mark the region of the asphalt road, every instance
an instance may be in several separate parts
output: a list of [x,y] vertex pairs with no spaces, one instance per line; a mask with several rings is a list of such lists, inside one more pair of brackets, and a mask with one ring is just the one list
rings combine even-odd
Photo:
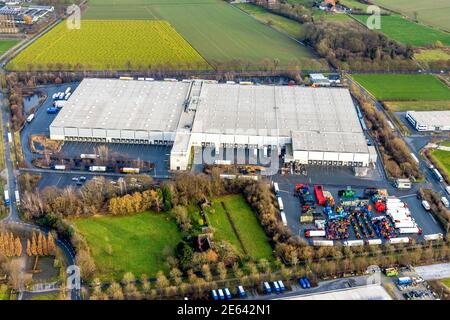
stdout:
[[[3,219],[0,223],[7,224],[13,224],[27,230],[39,230],[45,233],[49,232],[46,229],[33,225],[22,222],[20,218],[14,194],[16,189],[18,190],[17,178],[18,172],[14,170],[13,164],[11,160],[11,145],[8,141],[7,132],[8,134],[7,125],[10,120],[10,115],[5,104],[3,102],[4,96],[1,90],[0,95],[2,118],[2,122],[4,147],[7,185],[4,190],[8,190],[10,195],[11,203],[8,216]],[[57,244],[64,254],[68,265],[75,265],[75,253],[73,249],[70,245],[58,239],[57,240]],[[71,298],[74,300],[81,300],[80,292],[74,289],[71,292]]]

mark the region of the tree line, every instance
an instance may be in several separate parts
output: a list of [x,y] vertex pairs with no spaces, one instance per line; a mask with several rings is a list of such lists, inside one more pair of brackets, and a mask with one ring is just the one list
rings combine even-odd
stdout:
[[403,140],[397,136],[389,125],[385,115],[380,111],[376,110],[376,107],[363,95],[358,87],[352,84],[350,88],[351,93],[358,101],[368,129],[376,142],[382,157],[385,168],[389,176],[393,178],[407,178],[420,179],[424,177],[418,165],[411,156],[411,151]]

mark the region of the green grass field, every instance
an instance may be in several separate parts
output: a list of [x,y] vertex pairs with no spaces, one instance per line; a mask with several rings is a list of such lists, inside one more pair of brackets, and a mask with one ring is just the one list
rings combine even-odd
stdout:
[[14,46],[21,41],[19,40],[11,40],[7,39],[9,40],[0,40],[0,55],[1,55]]
[[388,107],[389,111],[396,112],[405,112],[410,110],[419,111],[443,111],[450,110],[450,100],[446,100],[442,101],[385,101],[384,104]]
[[427,62],[439,60],[449,60],[450,58],[450,53],[449,53],[442,49],[428,49],[424,50],[420,50],[420,52],[415,53],[414,56],[418,61],[423,62]]
[[433,75],[427,75],[387,74],[354,74],[352,77],[379,100],[393,101],[402,100],[432,101],[439,100],[450,100],[450,89]]
[[[381,28],[379,31],[384,34],[389,38],[404,44],[409,44],[418,47],[422,47],[435,44],[439,39],[445,46],[450,46],[450,34],[427,26],[410,21],[398,15],[391,15],[387,16],[381,16]],[[367,15],[351,15],[365,25],[368,17]]]
[[113,0],[94,0],[89,2],[89,7],[83,18],[88,19],[159,19],[168,21],[207,61],[217,66],[224,63],[241,65],[232,69],[247,67],[251,69],[259,68],[264,59],[271,61],[278,58],[280,67],[285,67],[292,64],[299,64],[302,69],[306,70],[329,69],[323,60],[318,60],[311,50],[299,44],[284,34],[265,25],[233,6],[221,0],[171,0],[167,1],[147,0],[132,0],[125,3],[119,3]]
[[431,154],[433,158],[440,166],[440,167],[444,169],[448,176],[449,174],[450,176],[450,151],[439,150],[437,149],[433,149],[431,152]]
[[197,51],[192,48],[167,22],[162,21],[96,20],[83,20],[81,29],[68,29],[65,23],[60,24],[44,35],[14,58],[6,67],[11,70],[27,70],[29,64],[33,64],[36,68],[59,69],[71,70],[78,64],[83,64],[82,69],[93,70],[104,70],[110,69],[117,70],[140,69],[144,68],[155,69],[161,66],[171,69],[179,69],[183,70],[194,69],[206,70],[210,67]]
[[175,222],[169,219],[167,214],[161,213],[144,212],[130,216],[114,217],[98,217],[76,220],[74,224],[77,230],[86,238],[96,264],[99,276],[103,279],[120,279],[125,272],[131,272],[137,277],[144,273],[152,277],[160,270],[168,271],[164,259],[164,249],[173,250],[182,237]]
[[371,0],[372,3],[403,14],[415,20],[415,12],[417,15],[417,20],[418,20],[428,25],[439,27],[450,32],[450,2],[447,0]]
[[241,238],[243,244],[249,256],[255,259],[259,259],[264,258],[269,260],[273,260],[272,249],[269,244],[266,236],[257,218],[244,198],[240,195],[230,195],[214,199],[212,209],[214,209],[214,214],[208,209],[208,218],[211,224],[215,229],[215,240],[225,240],[232,244],[241,254],[244,254],[244,250],[222,206],[221,202],[224,202],[227,209]]
[[293,20],[274,14],[259,6],[251,4],[242,3],[240,4],[236,4],[236,6],[249,14],[258,20],[273,27],[274,28],[282,32],[285,32],[291,36],[295,38],[300,39],[304,38],[304,29],[303,25]]
[[440,281],[450,289],[450,278],[445,279],[442,280]]

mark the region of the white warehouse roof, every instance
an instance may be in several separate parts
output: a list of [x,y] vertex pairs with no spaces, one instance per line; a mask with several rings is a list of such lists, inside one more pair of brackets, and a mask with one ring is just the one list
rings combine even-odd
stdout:
[[291,131],[342,133],[363,133],[350,95],[348,90],[335,88],[312,88],[292,86],[243,85],[211,84],[203,83],[192,132],[253,135],[266,136],[278,136],[291,137]]
[[52,139],[63,139],[76,137],[89,138],[101,138],[108,142],[118,139],[158,141],[156,140],[175,141],[173,150],[184,154],[191,144],[198,145],[204,143],[225,143],[231,145],[284,145],[292,142],[293,151],[318,151],[342,153],[369,153],[365,138],[350,94],[347,89],[333,88],[312,88],[296,86],[242,85],[210,83],[205,81],[185,82],[120,80],[116,79],[84,79],[76,89],[50,126],[50,135]]
[[421,112],[413,111],[406,112],[411,116],[412,116],[419,126],[425,126],[429,128],[439,128],[442,130],[450,130],[450,111],[419,111]]
[[130,130],[157,131],[175,131],[183,109],[182,105],[186,98],[189,88],[189,83],[176,82],[131,81],[112,79],[84,79],[70,97],[51,125],[55,127],[63,127]]

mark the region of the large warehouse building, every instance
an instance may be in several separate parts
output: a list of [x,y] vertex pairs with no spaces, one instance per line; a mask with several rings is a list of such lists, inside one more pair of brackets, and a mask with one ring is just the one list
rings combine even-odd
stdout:
[[217,148],[261,149],[290,146],[292,160],[307,164],[346,166],[368,166],[374,159],[370,158],[368,147],[348,89],[284,86],[221,84],[202,80],[177,82],[161,81],[143,81],[107,79],[84,79],[50,126],[50,138],[60,140],[152,144],[173,144],[170,159],[170,169],[175,170],[186,170],[193,147],[210,146]]
[[424,111],[420,112],[414,111],[406,111],[406,118],[412,125],[416,130],[421,131],[450,131],[450,111]]

